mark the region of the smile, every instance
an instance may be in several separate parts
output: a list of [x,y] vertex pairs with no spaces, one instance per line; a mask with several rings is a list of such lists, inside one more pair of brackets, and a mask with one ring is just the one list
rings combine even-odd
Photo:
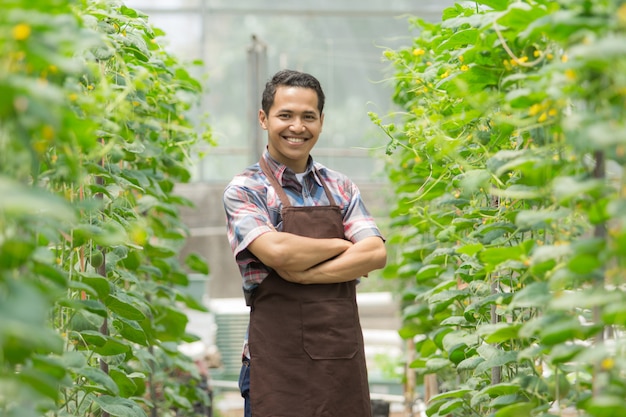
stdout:
[[286,140],[291,143],[302,143],[306,141],[306,139],[305,138],[289,137],[285,137],[285,141]]

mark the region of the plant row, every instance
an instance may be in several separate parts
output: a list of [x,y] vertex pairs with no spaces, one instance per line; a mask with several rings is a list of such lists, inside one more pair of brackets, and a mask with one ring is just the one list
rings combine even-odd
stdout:
[[180,307],[204,309],[183,291],[189,270],[207,274],[209,269],[203,259],[193,253],[182,260],[180,254],[188,234],[178,209],[191,203],[173,192],[175,184],[189,181],[189,155],[195,142],[210,138],[194,127],[201,84],[176,57],[165,51],[160,43],[163,32],[149,24],[146,16],[115,1],[4,0],[0,17],[0,191],[0,414],[4,416],[146,416],[190,415],[210,402],[200,374],[191,359],[178,352],[179,344],[196,338],[186,333],[187,318]]
[[415,349],[407,353],[411,368],[421,376],[435,375],[439,393],[427,399],[427,416],[626,416],[626,344],[623,336],[626,323],[626,99],[626,3],[622,1],[554,0],[484,0],[458,3],[445,10],[439,23],[413,19],[412,25],[418,32],[409,48],[384,52],[394,69],[395,92],[393,98],[401,110],[385,118],[371,114],[372,120],[388,134],[389,175],[395,190],[391,244],[397,248],[397,258],[385,274],[405,281],[403,337],[415,341]]

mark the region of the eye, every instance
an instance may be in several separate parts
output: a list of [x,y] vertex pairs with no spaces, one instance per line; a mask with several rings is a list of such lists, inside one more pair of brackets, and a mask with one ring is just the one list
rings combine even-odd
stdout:
[[316,120],[316,116],[314,115],[305,115],[304,119],[308,121],[312,121]]

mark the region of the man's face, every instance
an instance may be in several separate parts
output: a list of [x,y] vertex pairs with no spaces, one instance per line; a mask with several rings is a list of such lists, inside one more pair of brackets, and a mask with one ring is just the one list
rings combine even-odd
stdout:
[[317,141],[322,130],[323,116],[317,108],[318,100],[316,92],[312,89],[299,87],[279,86],[276,91],[273,104],[267,115],[262,109],[259,113],[259,121],[262,128],[268,131],[268,147],[270,155],[279,162],[287,166],[297,173],[304,172],[309,155]]

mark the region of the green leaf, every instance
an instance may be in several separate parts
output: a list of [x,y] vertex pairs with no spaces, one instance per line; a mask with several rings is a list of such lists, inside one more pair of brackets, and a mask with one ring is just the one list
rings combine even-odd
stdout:
[[568,267],[572,272],[583,275],[585,274],[589,274],[598,269],[604,266],[604,262],[594,255],[590,254],[577,254],[570,259],[567,264]]
[[119,389],[115,382],[110,378],[111,377],[99,368],[87,366],[76,371],[81,376],[100,386],[109,393],[116,395],[120,394],[119,393]]
[[626,405],[623,398],[617,395],[601,394],[596,397],[590,399],[587,403],[583,405],[583,409],[587,410],[591,415],[598,416],[621,416],[626,415]]
[[509,1],[507,0],[477,0],[476,3],[485,5],[497,11],[502,11],[507,9]]
[[105,338],[106,342],[102,346],[96,347],[92,350],[97,353],[103,356],[112,356],[117,355],[126,354],[132,351],[132,346],[125,340],[108,336]]
[[566,363],[570,361],[586,347],[581,345],[569,344],[560,344],[553,347],[548,357],[548,361],[554,365]]
[[484,247],[483,245],[479,243],[476,243],[472,244],[468,244],[460,247],[456,249],[456,252],[460,254],[465,254],[469,256],[473,256],[485,248]]
[[518,384],[509,383],[506,382],[493,385],[489,385],[481,390],[477,395],[485,394],[489,395],[491,398],[506,395],[515,394],[519,392],[521,388]]
[[133,9],[126,7],[128,6],[122,5],[119,10],[122,15],[128,16],[133,18],[137,18],[138,16],[138,12]]
[[456,32],[451,36],[447,38],[437,47],[436,52],[439,53],[456,49],[470,45],[475,44],[478,37],[478,30],[474,28],[468,28],[470,29],[460,30]]
[[457,364],[456,369],[459,371],[470,371],[476,369],[479,364],[485,361],[484,360],[483,358],[479,356],[472,356],[466,359],[465,359]]
[[532,411],[536,406],[534,403],[517,403],[502,408],[495,413],[493,417],[526,417],[530,416]]
[[108,413],[112,416],[123,417],[147,417],[143,409],[136,403],[130,400],[124,398],[108,396],[109,395],[103,395],[98,397],[94,397],[93,401],[104,411]]
[[559,202],[563,203],[573,198],[583,196],[587,194],[595,193],[602,189],[604,185],[600,180],[590,179],[579,180],[573,177],[560,177],[554,179],[552,183],[552,192]]
[[489,402],[489,407],[496,409],[500,409],[504,406],[507,406],[513,404],[522,403],[526,403],[526,398],[520,395],[516,394],[511,394],[507,395],[498,396]]
[[427,373],[436,373],[445,369],[451,367],[452,363],[448,360],[443,358],[431,358],[426,361],[426,366],[425,366]]
[[584,309],[590,309],[594,307],[601,307],[613,305],[623,305],[624,295],[622,292],[610,291],[600,288],[594,289],[583,289],[576,291],[564,291],[553,297],[550,303],[550,307],[556,310],[560,310],[567,311],[579,308]]
[[87,330],[79,332],[79,337],[84,340],[88,345],[97,347],[104,346],[107,340],[106,336],[97,331],[91,330]]
[[106,306],[115,313],[125,318],[132,320],[141,320],[145,318],[145,314],[137,307],[135,305],[138,300],[134,297],[126,293],[120,292],[108,295],[104,301]]
[[109,282],[106,278],[101,275],[94,272],[90,272],[80,272],[81,281],[86,284],[90,287],[94,289],[99,299],[105,299],[109,294],[111,289]]
[[533,251],[531,257],[531,265],[539,265],[551,260],[559,261],[564,258],[568,256],[572,253],[572,249],[570,245],[566,243],[565,244],[553,245],[548,245],[536,246]]
[[113,325],[120,333],[124,338],[130,341],[144,346],[148,346],[148,342],[146,334],[142,327],[135,321],[126,319],[122,317],[117,317],[113,319]]
[[205,259],[199,255],[194,253],[190,253],[185,259],[185,264],[192,270],[201,274],[208,275],[210,271],[207,263]]
[[475,373],[481,373],[495,367],[503,366],[512,362],[515,362],[517,358],[517,351],[505,351],[489,345],[482,345],[477,350],[481,357],[486,360],[477,366]]
[[109,375],[119,388],[121,397],[127,398],[132,396],[136,393],[137,389],[137,385],[134,380],[130,378],[123,372],[119,370],[114,368],[109,368]]
[[469,197],[482,189],[487,189],[491,178],[491,174],[487,170],[483,169],[469,170],[455,177],[454,180],[455,186],[459,188],[461,192],[461,195]]
[[446,269],[440,265],[426,265],[419,269],[416,275],[416,280],[419,282],[430,280],[438,277]]
[[21,238],[15,237],[17,238],[7,239],[0,247],[0,268],[4,270],[15,269],[19,268],[28,262],[32,256],[36,248],[33,242],[27,241]]
[[570,215],[571,211],[564,208],[559,208],[556,210],[545,209],[537,210],[523,210],[518,213],[515,220],[516,225],[521,228],[535,230],[545,228],[555,220],[560,220]]
[[47,397],[52,400],[57,401],[59,397],[59,387],[62,378],[58,378],[39,369],[34,369],[30,367],[24,367],[18,372],[16,376],[19,381],[33,390]]
[[27,187],[17,182],[0,175],[0,195],[3,197],[0,200],[0,213],[3,213],[21,217],[27,215],[32,215],[69,223],[76,221],[76,215],[73,208],[63,199],[44,190]]
[[510,304],[510,308],[521,308],[544,307],[551,299],[551,294],[547,282],[535,282],[515,293]]
[[575,339],[582,338],[584,334],[581,329],[581,324],[577,319],[572,317],[570,318],[565,317],[553,323],[549,323],[539,331],[539,339],[544,345],[552,346],[574,340]]
[[493,271],[497,265],[507,261],[515,260],[519,260],[524,253],[524,249],[519,246],[502,246],[498,247],[488,248],[482,251],[478,254],[478,258],[484,263],[487,271]]
[[453,399],[444,403],[439,407],[438,411],[439,415],[443,416],[444,415],[449,415],[452,411],[461,407],[466,403],[461,399]]
[[626,326],[626,302],[622,301],[620,303],[610,304],[605,307],[602,312],[602,318],[603,322],[609,325],[615,325]]
[[164,341],[172,341],[181,337],[185,332],[185,330],[188,320],[187,316],[182,312],[172,307],[160,307],[155,318],[155,325],[158,331],[159,338]]
[[512,3],[507,12],[502,15],[497,21],[500,24],[506,26],[511,29],[518,30],[523,30],[530,24],[539,18],[547,14],[547,9],[538,6],[534,6],[524,3]]
[[499,343],[511,340],[517,339],[519,330],[522,324],[518,323],[512,323],[500,322],[502,323],[480,325],[476,330],[478,335],[483,338],[486,342],[491,344],[495,343]]
[[66,271],[62,270],[54,265],[39,262],[35,262],[32,271],[48,279],[52,282],[63,288],[66,288],[68,284],[68,275]]

